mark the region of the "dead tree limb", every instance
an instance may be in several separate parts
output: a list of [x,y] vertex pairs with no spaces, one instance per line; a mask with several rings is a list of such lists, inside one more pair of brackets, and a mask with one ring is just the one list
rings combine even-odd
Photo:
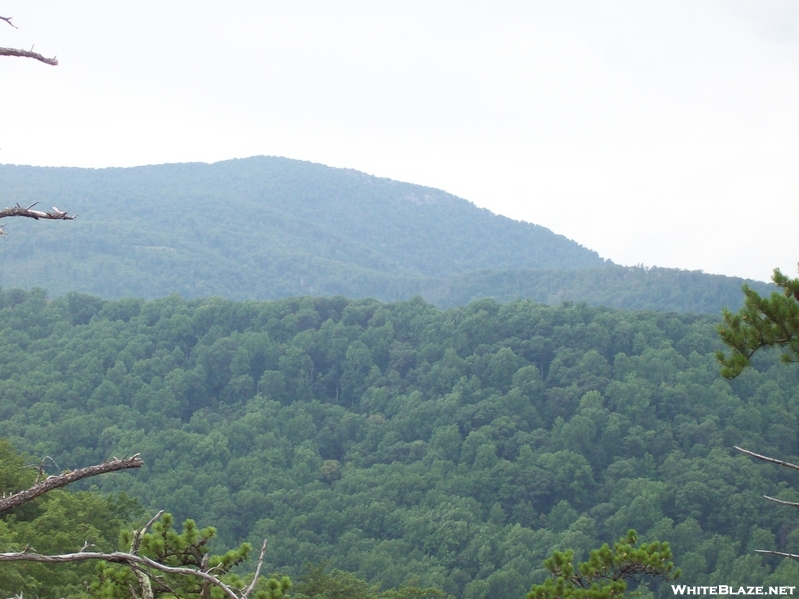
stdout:
[[770,501],[783,505],[785,505],[793,507],[799,507],[799,503],[781,500],[764,494],[764,498]]
[[115,563],[123,564],[135,569],[139,566],[146,566],[158,571],[170,574],[198,577],[221,589],[230,599],[246,599],[246,595],[239,595],[230,587],[213,575],[189,568],[167,566],[146,557],[124,552],[103,553],[89,552],[80,552],[67,554],[49,555],[42,555],[28,551],[9,553],[0,553],[0,562],[29,561],[44,563],[66,563],[90,560],[100,560]]
[[755,550],[755,553],[766,555],[772,555],[790,558],[799,561],[799,555],[784,552],[780,552],[771,550]]
[[28,50],[9,48],[0,47],[0,56],[22,57],[34,59],[46,64],[54,66],[58,65],[57,57],[48,58],[32,50]]
[[82,479],[110,472],[141,467],[143,463],[142,459],[137,454],[129,458],[119,459],[115,458],[102,463],[71,471],[55,476],[51,476],[28,489],[14,493],[9,496],[4,495],[0,500],[0,515],[38,497],[43,494],[54,489],[60,488]]
[[[165,510],[160,510],[157,514],[146,523],[141,529],[133,531],[130,550],[130,554],[135,555],[139,555],[139,550],[142,539],[149,529],[163,514]],[[154,594],[150,577],[140,568],[131,568],[139,584],[142,594],[142,599],[154,599]],[[203,584],[207,584],[206,580]]]
[[[749,451],[737,446],[733,446],[737,451],[764,461],[789,468],[799,470],[799,465]],[[799,561],[799,555],[771,550],[754,550],[757,554],[779,556],[793,559]],[[782,500],[767,495],[763,495],[765,499],[779,504],[794,507],[799,507],[799,503]]]
[[[29,50],[6,48],[0,48],[0,56],[6,56],[30,58],[34,59],[46,64],[54,66],[58,65],[57,57],[48,58],[38,53],[33,52],[33,47]],[[6,17],[0,16],[0,20],[4,21],[13,28],[18,29],[11,21],[11,17]]]
[[[67,563],[97,560],[125,565],[132,570],[138,582],[143,599],[154,599],[152,581],[166,584],[156,572],[175,575],[200,578],[203,582],[203,587],[214,586],[218,588],[230,599],[248,599],[255,588],[263,565],[267,544],[264,540],[253,579],[246,589],[234,589],[222,581],[219,576],[210,572],[216,568],[208,569],[209,562],[207,554],[197,568],[168,566],[150,558],[139,554],[142,541],[149,528],[165,513],[161,510],[140,529],[133,531],[129,552],[119,551],[111,553],[105,553],[86,551],[92,545],[86,542],[79,552],[73,553],[50,555],[39,554],[28,546],[21,552],[0,553],[0,563],[6,562],[29,561],[43,563]],[[24,504],[47,492],[67,485],[73,482],[108,472],[141,467],[143,462],[137,454],[123,459],[114,458],[103,463],[67,472],[57,476],[51,476],[27,489],[11,495],[0,498],[0,514]]]
[[248,588],[244,591],[242,595],[242,599],[247,599],[254,589],[259,578],[264,558],[268,543],[268,539],[264,539],[254,576],[252,581]]
[[740,452],[755,458],[789,468],[799,470],[799,465],[766,456],[749,451],[737,446],[733,448]]
[[169,574],[198,577],[205,583],[218,587],[230,599],[248,599],[255,587],[260,576],[268,541],[264,540],[253,579],[249,586],[243,590],[233,589],[214,575],[203,569],[167,566],[147,557],[138,555],[140,541],[147,529],[163,514],[162,510],[140,530],[134,532],[130,552],[99,553],[82,550],[76,553],[52,555],[41,555],[29,549],[20,552],[0,553],[0,562],[29,561],[44,563],[67,563],[91,560],[98,560],[126,565],[133,570],[143,592],[143,599],[152,599],[153,593],[150,580],[158,578],[146,568]]
[[[78,215],[71,215],[66,212],[54,207],[48,212],[32,209],[39,203],[37,202],[25,208],[17,204],[15,207],[7,208],[0,210],[0,219],[8,217],[20,217],[31,218],[35,220],[43,219],[46,220],[73,220]],[[6,234],[0,226],[0,237]],[[0,55],[2,55],[2,48],[0,48]]]

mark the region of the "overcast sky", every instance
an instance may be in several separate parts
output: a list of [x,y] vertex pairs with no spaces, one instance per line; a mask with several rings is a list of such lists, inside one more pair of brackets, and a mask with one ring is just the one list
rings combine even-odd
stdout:
[[0,59],[0,163],[95,167],[220,160],[264,154],[307,160],[443,189],[501,214],[546,226],[621,264],[674,267],[767,280],[775,265],[794,275],[799,255],[799,3],[786,1],[596,2],[291,1],[47,2],[2,0],[0,15],[13,17],[17,30],[0,23],[0,46],[30,48],[60,60],[57,68],[15,57]]

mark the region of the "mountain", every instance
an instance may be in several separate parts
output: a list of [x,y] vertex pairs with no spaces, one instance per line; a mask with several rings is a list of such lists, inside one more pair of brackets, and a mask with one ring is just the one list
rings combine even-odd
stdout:
[[623,309],[705,313],[717,315],[722,307],[737,309],[742,303],[741,287],[745,283],[765,295],[776,289],[773,285],[734,277],[707,274],[703,272],[653,267],[626,267],[612,264],[603,267],[574,270],[552,270],[478,271],[455,276],[428,284],[419,294],[435,305],[444,308],[465,305],[474,300],[489,298],[504,302],[525,298],[552,305],[567,301],[583,301],[596,306],[609,306]]
[[8,236],[0,247],[0,284],[4,287],[43,287],[56,297],[73,290],[112,299],[127,296],[154,298],[176,293],[188,298],[217,295],[233,299],[274,299],[302,295],[341,295],[394,301],[420,295],[444,308],[488,296],[503,300],[526,296],[544,302],[571,300],[625,307],[717,312],[722,305],[737,306],[742,280],[660,269],[655,272],[618,267],[578,244],[543,227],[499,216],[443,191],[366,175],[357,171],[274,157],[254,157],[210,164],[194,163],[106,169],[54,168],[0,165],[0,200],[6,204],[54,206],[80,214],[78,219],[68,223],[6,222]]

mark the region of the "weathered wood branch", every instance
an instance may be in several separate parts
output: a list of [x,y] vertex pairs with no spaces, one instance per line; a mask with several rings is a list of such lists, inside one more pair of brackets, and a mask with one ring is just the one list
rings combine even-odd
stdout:
[[256,570],[252,581],[248,588],[244,591],[242,595],[242,599],[247,599],[253,590],[254,590],[259,577],[268,543],[268,539],[264,539],[264,540],[258,561]]
[[[7,56],[31,58],[52,66],[58,65],[57,57],[49,58],[33,51],[33,46],[30,51],[20,49],[6,48],[0,48],[0,56]],[[6,17],[0,16],[0,20],[4,21],[13,28],[18,29],[11,21],[11,17]]]
[[[25,208],[18,204],[14,207],[0,210],[0,219],[8,217],[22,217],[31,218],[35,220],[43,219],[48,220],[73,220],[78,215],[71,215],[66,212],[54,207],[48,212],[32,209],[39,203],[37,202]],[[0,236],[6,235],[0,226]],[[0,55],[2,55],[2,48],[0,48]]]
[[765,495],[764,494],[764,498],[770,501],[783,505],[785,505],[793,507],[799,507],[799,503],[782,500],[772,497]]
[[25,561],[31,561],[43,563],[66,563],[93,560],[100,560],[115,563],[123,564],[135,569],[139,566],[146,566],[158,571],[170,574],[199,577],[222,590],[229,599],[243,599],[234,590],[216,577],[205,572],[188,568],[167,566],[146,557],[123,552],[103,553],[87,552],[53,555],[41,555],[36,553],[23,551],[11,553],[0,553],[0,562]]
[[[140,529],[133,532],[131,543],[130,554],[134,555],[138,555],[141,542],[144,536],[155,521],[159,519],[163,514],[165,510],[161,510],[153,517]],[[150,578],[144,570],[140,568],[132,568],[134,575],[139,583],[142,594],[142,599],[154,599],[154,595]]]
[[34,59],[46,64],[54,66],[58,66],[58,61],[56,57],[48,58],[36,52],[20,49],[8,48],[0,47],[0,56],[6,56],[30,58]]
[[[67,563],[91,560],[99,560],[126,565],[134,570],[138,579],[140,575],[147,579],[147,583],[144,588],[149,589],[150,597],[152,592],[149,580],[155,576],[144,569],[148,567],[160,572],[184,576],[192,576],[200,578],[206,583],[218,587],[231,599],[247,599],[255,588],[261,571],[268,541],[264,540],[253,580],[245,590],[238,592],[223,582],[216,576],[205,571],[182,567],[175,567],[167,566],[149,558],[133,553],[119,552],[107,553],[89,552],[82,550],[76,553],[52,555],[42,555],[30,550],[8,553],[0,553],[0,562],[25,561],[31,561],[43,563]],[[153,518],[142,530],[135,532],[143,534],[157,518]],[[134,533],[134,544],[138,547]]]
[[[758,459],[797,470],[799,470],[799,465],[766,456],[749,451],[737,446],[733,447],[740,452]],[[761,554],[778,556],[790,558],[795,560],[799,560],[799,555],[769,550],[755,550],[755,552]],[[781,500],[764,494],[764,498],[778,504],[794,507],[799,507],[799,503]]]
[[787,462],[759,454],[749,451],[737,446],[733,448],[740,452],[758,459],[793,469],[799,470],[799,465]]
[[772,555],[790,558],[795,560],[799,560],[799,555],[789,553],[781,552],[770,550],[755,550],[755,553],[766,555]]
[[142,459],[137,454],[129,458],[119,459],[115,458],[102,463],[71,471],[55,476],[51,476],[28,489],[0,498],[0,514],[15,508],[34,499],[47,492],[67,485],[82,479],[110,472],[141,467],[143,463]]

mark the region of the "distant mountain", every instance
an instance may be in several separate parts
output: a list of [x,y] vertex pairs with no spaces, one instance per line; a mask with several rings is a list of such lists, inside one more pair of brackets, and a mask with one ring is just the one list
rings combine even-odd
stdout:
[[489,297],[504,302],[519,298],[526,298],[551,305],[556,305],[564,301],[584,301],[591,305],[604,305],[622,309],[667,311],[718,314],[722,306],[738,310],[743,300],[741,289],[744,282],[764,295],[776,289],[773,285],[757,281],[693,271],[662,268],[627,267],[615,265],[575,270],[550,270],[480,271],[459,275],[430,284],[419,294],[441,308],[465,305],[474,300]]
[[[504,300],[523,296],[546,302],[572,300],[634,308],[716,311],[721,304],[738,305],[741,281],[658,269],[656,273],[619,268],[588,249],[541,226],[504,218],[442,191],[306,162],[272,157],[255,157],[209,164],[198,163],[103,169],[53,168],[0,165],[0,203],[29,205],[35,202],[79,213],[79,219],[68,223],[5,222],[9,235],[0,244],[0,284],[4,287],[44,287],[55,296],[74,290],[111,299],[126,296],[153,298],[176,293],[188,298],[217,295],[233,299],[273,299],[301,295],[337,295],[396,300],[419,294],[443,307],[486,296]],[[675,295],[673,284],[692,289]]]

